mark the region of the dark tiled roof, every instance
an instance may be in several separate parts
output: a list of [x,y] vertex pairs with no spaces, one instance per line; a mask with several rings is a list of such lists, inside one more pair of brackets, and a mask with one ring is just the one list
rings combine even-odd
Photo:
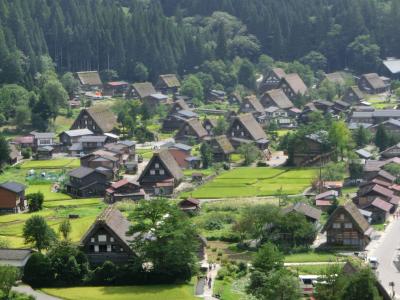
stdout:
[[[390,203],[381,199],[382,198],[375,198],[371,204],[367,206],[373,206],[382,210],[386,212],[388,212],[392,209],[393,205]],[[366,208],[365,206],[364,210]]]
[[55,133],[51,132],[38,132],[34,131],[30,133],[37,139],[50,139],[55,138]]
[[107,137],[108,136],[100,136],[89,135],[85,136],[82,136],[80,140],[80,142],[91,142],[98,143],[96,142],[104,143],[106,141]]
[[331,190],[324,192],[315,196],[315,200],[318,200],[323,199],[330,196],[338,197],[338,192],[335,190]]
[[317,221],[320,219],[322,212],[322,211],[307,204],[300,202],[295,203],[295,204],[288,207],[284,209],[283,210],[284,213],[288,213],[294,211],[295,211],[304,215]]
[[82,129],[79,129],[69,130],[62,132],[71,137],[75,137],[87,135],[92,135],[93,133],[92,131],[86,128]]
[[25,190],[26,188],[26,186],[22,184],[16,182],[10,181],[6,182],[5,182],[1,184],[0,183],[0,187],[15,193],[19,193]]
[[394,176],[388,172],[384,170],[380,170],[377,175],[378,176],[382,177],[392,182],[394,182],[396,180],[396,176]]
[[34,252],[30,249],[0,249],[0,261],[14,260],[18,260],[22,261],[26,259],[29,255],[33,253]]
[[79,178],[83,178],[92,173],[96,171],[95,170],[91,168],[85,167],[79,167],[69,172],[68,175],[72,177]]

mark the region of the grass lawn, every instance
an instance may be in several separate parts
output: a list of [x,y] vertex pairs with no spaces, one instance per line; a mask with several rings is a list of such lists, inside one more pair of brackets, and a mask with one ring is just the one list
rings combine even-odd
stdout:
[[71,168],[76,168],[80,166],[80,160],[77,158],[58,158],[60,159],[42,160],[35,160],[27,161],[21,164],[21,168],[26,169],[50,169]]
[[208,176],[213,174],[214,173],[213,169],[185,169],[187,170],[183,170],[184,175],[187,176],[192,176],[193,173],[201,173],[205,176]]
[[41,184],[39,185],[29,185],[27,189],[26,190],[26,194],[41,192],[43,193],[44,197],[45,204],[46,206],[46,201],[63,200],[67,200],[72,199],[69,195],[52,191],[52,184]]
[[243,295],[233,290],[231,282],[228,282],[220,280],[216,280],[213,289],[214,294],[219,295],[221,300],[241,300]]
[[48,288],[42,289],[43,292],[63,299],[72,300],[78,300],[82,299],[89,300],[123,300],[127,299],[134,300],[148,300],[152,299],[173,300],[192,300],[199,299],[194,296],[194,280],[190,284],[174,285],[161,285],[139,286],[127,286],[117,287],[113,286],[99,287],[86,287],[64,288]]
[[332,253],[321,253],[311,252],[312,251],[305,253],[298,253],[285,256],[285,262],[288,263],[313,262],[333,262],[341,259],[341,257]]
[[0,238],[5,240],[9,243],[11,248],[25,247],[29,246],[24,244],[22,233],[24,222],[33,215],[38,215],[43,216],[51,227],[57,232],[59,224],[71,214],[75,214],[79,215],[79,218],[70,220],[72,229],[70,237],[73,242],[79,242],[82,236],[87,230],[101,211],[104,209],[105,205],[100,199],[75,199],[73,200],[63,200],[59,201],[55,200],[51,201],[45,201],[43,210],[35,213],[10,214],[4,215],[0,215]]
[[255,168],[248,167],[244,168],[237,168],[219,175],[213,180],[201,186],[198,189],[181,195],[184,197],[191,193],[193,197],[200,198],[229,198],[242,197],[271,196],[276,195],[278,190],[282,187],[282,193],[290,195],[299,194],[310,185],[311,181],[315,178],[315,169],[297,169],[275,168]]
[[5,169],[1,174],[0,172],[0,182],[11,181],[15,181],[24,184],[26,184],[26,178],[27,170],[20,169],[18,168],[13,167]]
[[320,275],[325,273],[327,269],[331,265],[326,264],[323,264],[319,265],[309,265],[291,266],[287,268],[289,269],[300,275]]
[[153,150],[149,149],[136,149],[136,154],[141,155],[145,159],[151,159],[153,155]]

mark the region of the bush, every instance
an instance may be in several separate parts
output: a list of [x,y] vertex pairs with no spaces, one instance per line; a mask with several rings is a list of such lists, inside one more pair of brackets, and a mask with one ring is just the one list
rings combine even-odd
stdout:
[[211,219],[207,220],[205,224],[204,225],[204,229],[212,231],[213,230],[219,230],[223,228],[224,227],[221,221],[219,220],[209,220]]
[[32,149],[28,147],[29,148],[22,149],[21,153],[24,159],[28,159],[31,158],[32,154]]
[[24,268],[23,281],[28,284],[35,288],[47,286],[51,286],[54,282],[55,275],[52,269],[50,261],[47,257],[40,253],[34,253],[30,258]]
[[43,205],[44,197],[43,193],[39,192],[37,193],[33,193],[26,195],[26,199],[28,200],[29,212],[35,212],[41,210]]
[[96,284],[105,285],[109,285],[115,282],[118,273],[118,269],[115,264],[110,261],[105,261],[102,266],[97,267],[93,272],[92,276],[92,280],[91,283]]
[[257,167],[267,167],[267,163],[263,161],[258,161],[257,163]]

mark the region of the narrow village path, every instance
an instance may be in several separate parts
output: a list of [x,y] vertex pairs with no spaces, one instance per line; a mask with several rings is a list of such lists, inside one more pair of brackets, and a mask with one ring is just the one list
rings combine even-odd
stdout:
[[60,300],[62,299],[52,296],[48,295],[38,290],[34,290],[33,288],[28,285],[23,284],[12,288],[13,291],[21,293],[25,293],[25,294],[33,296],[37,300]]
[[344,262],[300,262],[296,263],[284,263],[285,268],[286,267],[291,266],[299,266],[316,265],[329,265],[344,264]]
[[205,300],[218,300],[217,298],[213,297],[213,289],[215,281],[216,278],[219,270],[220,270],[221,266],[218,264],[216,264],[216,267],[208,272],[207,274],[207,278],[211,278],[211,287],[209,287],[207,283],[205,284],[204,289],[204,294],[200,297],[204,297]]

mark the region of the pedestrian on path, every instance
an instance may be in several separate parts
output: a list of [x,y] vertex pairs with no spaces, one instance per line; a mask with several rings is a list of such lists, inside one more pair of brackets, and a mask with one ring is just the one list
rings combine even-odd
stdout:
[[212,280],[211,276],[208,281],[208,288],[211,289]]

